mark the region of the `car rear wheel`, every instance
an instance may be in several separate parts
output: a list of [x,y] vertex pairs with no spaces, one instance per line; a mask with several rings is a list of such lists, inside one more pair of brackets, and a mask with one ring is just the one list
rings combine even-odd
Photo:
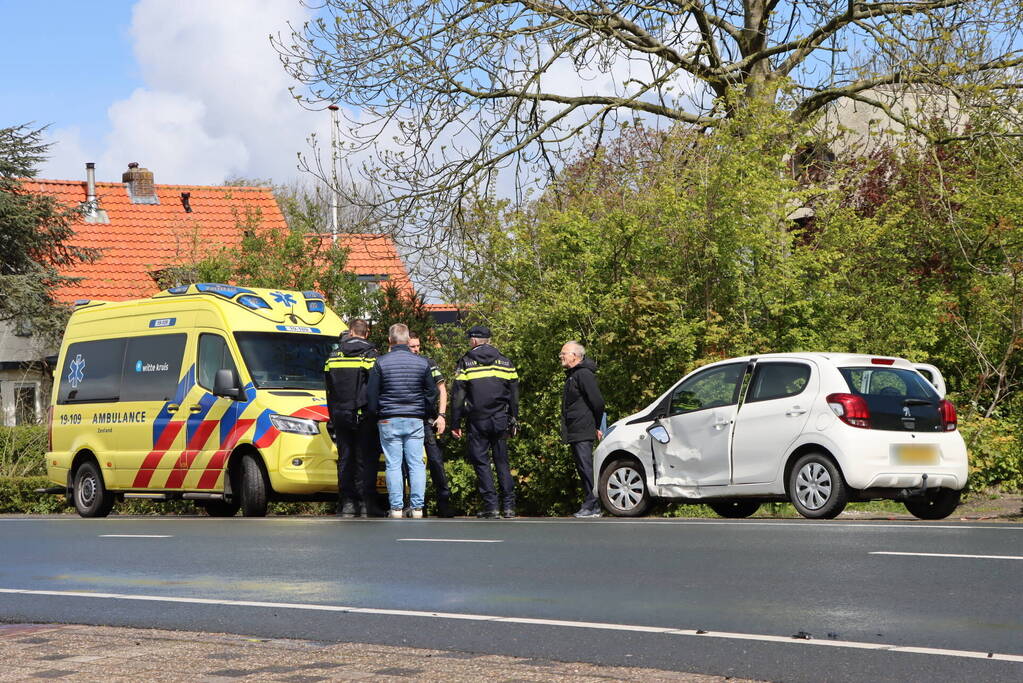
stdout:
[[838,516],[844,509],[848,500],[848,490],[843,477],[837,466],[831,458],[819,453],[810,453],[799,458],[790,472],[788,491],[791,503],[802,516],[813,519],[831,519]]
[[928,520],[936,520],[943,519],[951,515],[960,502],[961,492],[956,490],[942,488],[930,489],[922,498],[903,501],[906,509],[917,518]]
[[113,507],[115,499],[113,495],[106,490],[101,473],[97,464],[91,460],[83,463],[76,469],[73,481],[73,499],[76,510],[81,517],[91,518],[107,516]]
[[708,502],[707,505],[718,515],[725,518],[746,518],[754,514],[760,508],[760,503],[756,501],[742,500],[725,500],[723,501]]
[[601,474],[599,485],[599,496],[604,507],[613,515],[624,517],[638,517],[646,513],[651,505],[651,497],[647,489],[641,466],[636,461],[626,458],[620,458],[612,462]]
[[243,455],[237,465],[237,495],[240,499],[240,508],[244,517],[262,517],[266,515],[268,504],[268,491],[269,487],[261,465],[253,455]]

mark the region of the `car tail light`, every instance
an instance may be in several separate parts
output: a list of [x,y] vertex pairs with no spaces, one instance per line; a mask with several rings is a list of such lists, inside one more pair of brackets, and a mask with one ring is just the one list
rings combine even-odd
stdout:
[[54,410],[53,405],[49,405],[47,413],[47,452],[53,452],[53,440],[52,436],[53,426],[53,416]]
[[869,408],[864,398],[853,394],[843,393],[837,393],[828,395],[826,400],[830,408],[842,421],[851,426],[861,428],[870,428],[870,415]]
[[875,365],[882,365],[889,366],[893,365],[895,361],[894,359],[880,358],[872,358],[871,363]]
[[957,428],[957,413],[954,405],[949,401],[944,399],[939,402],[939,408],[943,429],[946,431],[955,431]]

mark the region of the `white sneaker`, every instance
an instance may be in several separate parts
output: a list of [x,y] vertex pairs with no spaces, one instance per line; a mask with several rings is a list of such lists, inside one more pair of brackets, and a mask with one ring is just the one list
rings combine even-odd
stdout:
[[423,510],[421,509],[413,509],[411,513],[411,517],[414,519],[422,519],[424,515],[423,514]]
[[399,519],[403,518],[403,511],[400,509],[393,509],[389,511],[388,517],[394,519]]

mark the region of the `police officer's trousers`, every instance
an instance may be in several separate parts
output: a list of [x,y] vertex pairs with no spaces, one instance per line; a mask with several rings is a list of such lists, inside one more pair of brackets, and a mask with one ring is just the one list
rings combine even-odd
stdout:
[[376,484],[380,449],[376,424],[373,420],[359,418],[350,413],[333,417],[336,444],[338,449],[338,481],[340,502],[362,502],[371,510],[376,509]]
[[[497,419],[491,419],[480,422],[470,421],[467,433],[468,449],[468,457],[476,472],[479,494],[483,501],[483,509],[487,511],[497,511],[501,509],[515,509],[514,481],[510,471],[507,443],[507,417],[502,416]],[[491,470],[491,455],[503,498],[503,506],[499,508],[497,495]]]

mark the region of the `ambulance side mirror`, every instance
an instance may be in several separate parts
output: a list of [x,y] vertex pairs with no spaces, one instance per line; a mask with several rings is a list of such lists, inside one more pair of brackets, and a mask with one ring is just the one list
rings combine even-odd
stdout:
[[227,397],[235,399],[239,398],[241,394],[238,377],[236,371],[228,368],[218,369],[215,376],[213,393],[218,396]]

